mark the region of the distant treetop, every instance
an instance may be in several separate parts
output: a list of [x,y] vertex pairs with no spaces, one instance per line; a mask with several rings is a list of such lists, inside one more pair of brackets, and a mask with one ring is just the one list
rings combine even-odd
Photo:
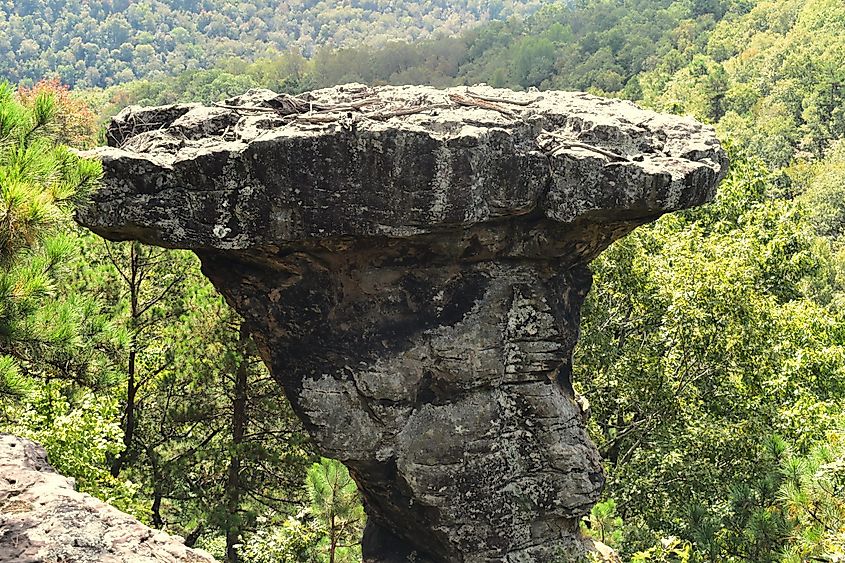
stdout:
[[152,78],[210,67],[223,56],[240,56],[248,58],[292,50],[310,55],[317,46],[339,47],[362,44],[377,45],[393,40],[417,41],[438,34],[449,35],[458,33],[478,23],[530,14],[553,0],[432,0],[410,1],[382,0],[291,0],[283,2],[268,0],[106,0],[95,2],[84,0],[0,0],[0,77],[12,82],[37,81],[46,76],[56,76],[65,84],[76,87],[103,87],[140,78]]

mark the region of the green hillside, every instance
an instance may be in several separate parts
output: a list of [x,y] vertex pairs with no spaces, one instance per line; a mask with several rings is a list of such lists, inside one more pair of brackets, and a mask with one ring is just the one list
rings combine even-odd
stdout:
[[307,59],[295,54],[223,59],[213,69],[184,73],[172,79],[145,81],[131,85],[121,91],[131,100],[160,103],[181,99],[209,100],[232,94],[250,86],[265,86],[281,91],[295,91],[352,81],[393,84],[422,83],[440,86],[485,82],[496,86],[549,88],[583,90],[592,88],[633,98],[640,97],[637,74],[669,63],[673,70],[682,67],[705,48],[708,34],[723,17],[744,13],[751,7],[736,0],[624,0],[598,0],[568,4],[561,3],[545,6],[531,17],[492,22],[457,35],[413,43],[395,42],[381,48],[366,45],[333,50],[323,49]]
[[676,70],[665,64],[642,77],[644,103],[662,109],[687,112],[700,118],[719,123],[721,130],[739,144],[777,166],[788,164],[798,150],[798,156],[821,157],[833,139],[841,138],[845,132],[845,44],[842,39],[845,28],[845,5],[834,0],[820,1],[787,0],[780,2],[761,2],[743,17],[731,18],[717,26],[698,55],[685,67]]
[[206,68],[224,56],[252,57],[287,51],[313,53],[317,48],[338,47],[363,43],[376,46],[390,40],[416,41],[436,35],[452,35],[485,21],[529,14],[549,0],[480,0],[405,2],[381,0],[349,0],[339,3],[322,0],[266,1],[246,2],[227,0],[108,0],[104,2],[40,0],[3,0],[0,5],[0,75],[14,82],[38,80],[56,74],[65,85],[102,87],[139,78],[177,74],[191,69]]

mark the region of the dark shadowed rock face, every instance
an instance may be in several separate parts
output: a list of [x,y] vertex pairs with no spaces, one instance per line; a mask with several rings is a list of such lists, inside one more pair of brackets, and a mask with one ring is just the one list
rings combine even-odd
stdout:
[[43,448],[28,440],[0,432],[0,562],[23,563],[214,563],[214,559],[204,551],[186,548],[180,539],[152,529],[94,497],[74,490],[73,481],[56,473],[48,463]]
[[370,521],[364,539],[365,556],[377,561],[494,562],[548,562],[583,550],[577,524],[598,498],[604,481],[599,458],[584,429],[584,403],[571,391],[571,354],[578,337],[580,307],[592,280],[586,264],[614,240],[666,212],[708,202],[726,169],[726,159],[711,130],[692,120],[644,111],[626,102],[564,92],[520,93],[483,87],[452,89],[347,85],[291,98],[257,90],[212,108],[193,105],[125,109],[109,127],[110,147],[95,151],[104,163],[105,184],[78,213],[78,221],[107,238],[192,249],[201,257],[205,274],[248,321],[263,356],[323,453],[346,462],[361,487]]

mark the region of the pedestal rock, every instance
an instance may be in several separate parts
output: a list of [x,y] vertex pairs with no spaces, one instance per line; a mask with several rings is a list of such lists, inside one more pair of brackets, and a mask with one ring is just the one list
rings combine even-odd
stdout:
[[110,146],[93,152],[104,164],[104,184],[78,212],[78,221],[104,237],[193,250],[200,257],[204,273],[248,323],[263,357],[322,453],[348,465],[361,490],[369,519],[363,543],[365,559],[376,561],[491,562],[564,562],[585,549],[577,524],[599,498],[604,480],[598,452],[585,433],[585,408],[571,385],[571,354],[578,338],[580,306],[592,283],[587,264],[614,240],[665,213],[701,204],[711,199],[728,162],[711,129],[690,119],[644,111],[628,102],[565,92],[518,92],[489,88],[370,87],[352,84],[291,97],[259,89],[212,106],[188,105],[125,109],[111,123],[107,135]]

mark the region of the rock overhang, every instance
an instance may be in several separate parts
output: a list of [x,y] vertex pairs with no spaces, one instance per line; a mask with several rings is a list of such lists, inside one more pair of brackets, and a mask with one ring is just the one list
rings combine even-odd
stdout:
[[106,183],[78,213],[79,221],[110,239],[139,239],[152,244],[197,249],[238,250],[337,239],[387,238],[405,239],[471,229],[515,219],[546,222],[557,238],[575,238],[592,224],[638,223],[710,200],[728,164],[712,129],[688,118],[667,116],[638,108],[630,102],[567,92],[515,92],[483,86],[442,90],[421,86],[368,88],[357,84],[315,91],[296,98],[258,90],[210,107],[190,104],[152,108],[128,107],[113,120],[107,135],[110,145],[92,152],[103,161]]
[[564,551],[577,554],[587,549],[578,532],[578,522],[598,499],[604,481],[599,457],[584,428],[585,409],[571,386],[571,353],[579,335],[580,307],[592,281],[586,263],[619,237],[664,213],[706,203],[727,170],[727,159],[712,129],[687,118],[655,114],[623,101],[565,92],[515,92],[483,86],[447,89],[347,85],[291,97],[260,89],[209,107],[193,104],[123,110],[108,127],[109,146],[93,152],[104,164],[104,185],[77,211],[77,220],[104,237],[195,250],[208,277],[246,321],[262,356],[320,450],[347,463],[362,492],[369,518],[364,540],[365,560],[398,563],[413,555],[419,561],[474,563],[546,563]]

